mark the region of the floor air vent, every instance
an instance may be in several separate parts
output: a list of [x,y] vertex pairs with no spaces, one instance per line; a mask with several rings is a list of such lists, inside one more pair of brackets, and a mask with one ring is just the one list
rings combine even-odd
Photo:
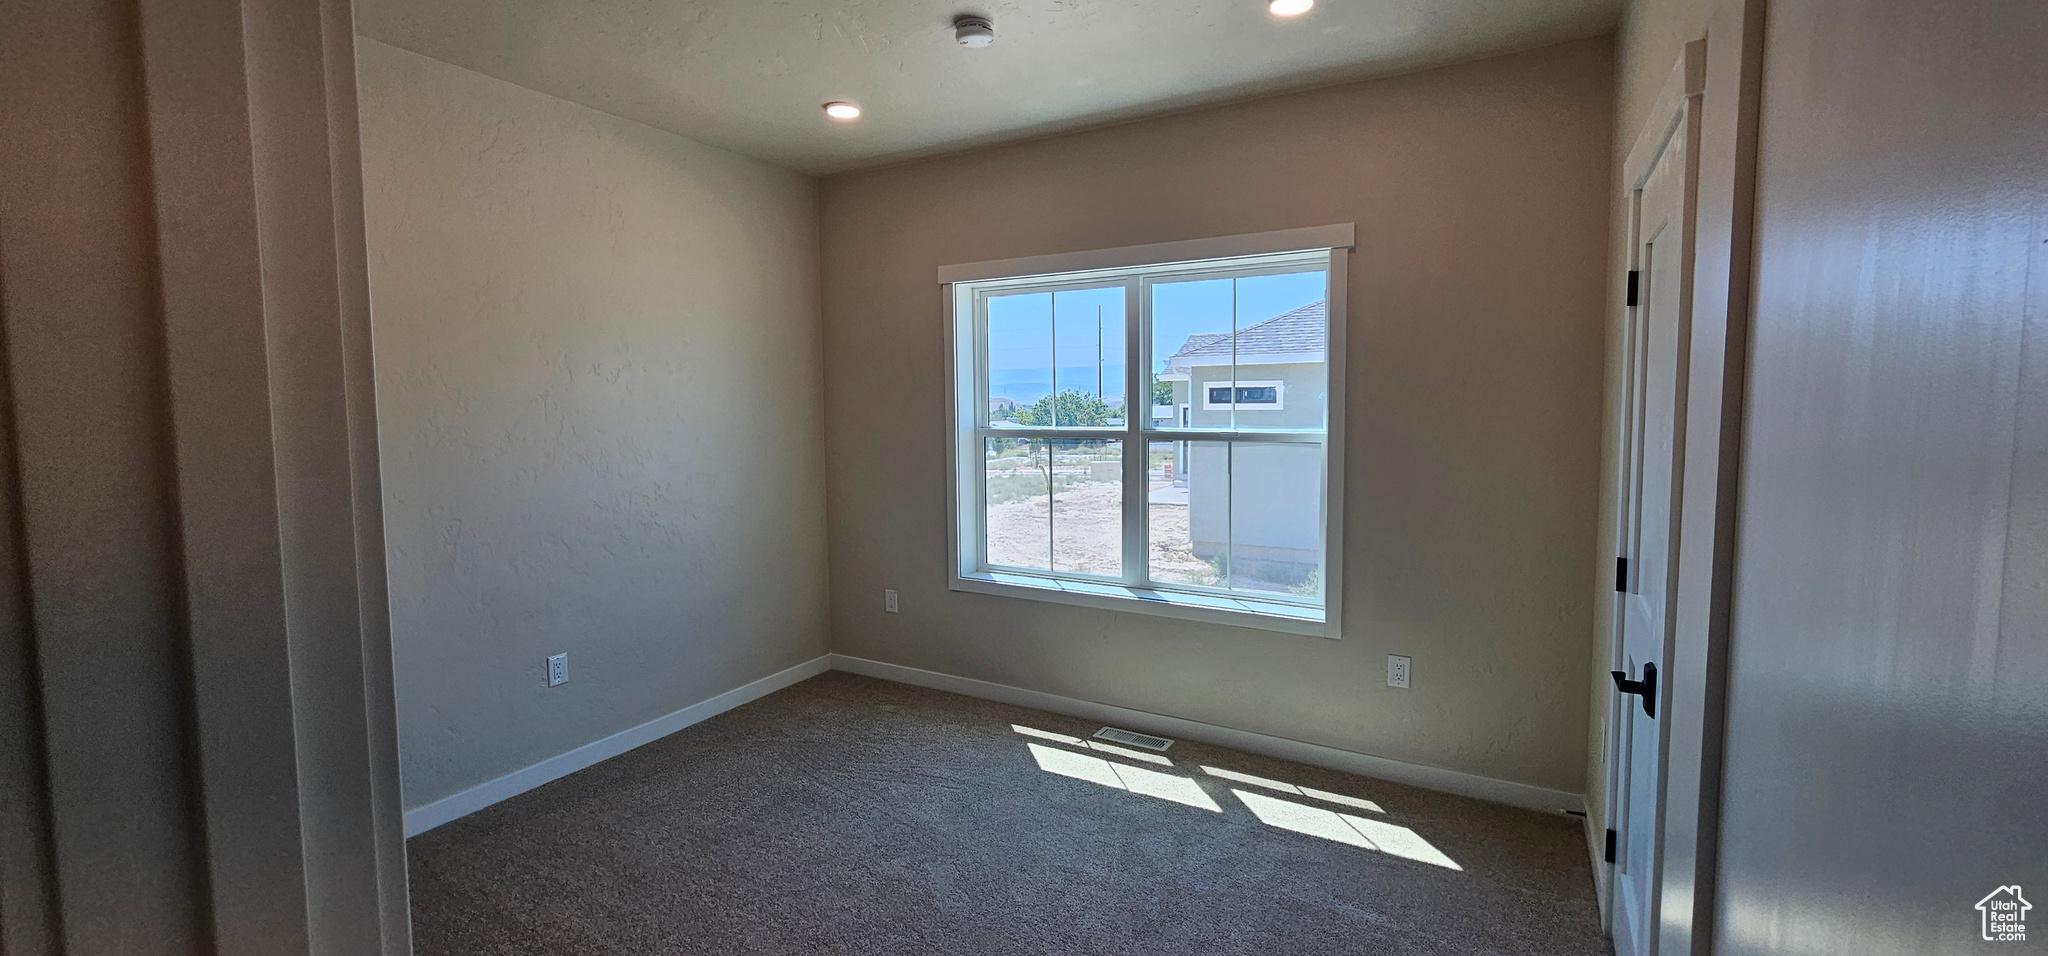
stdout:
[[1165,751],[1174,743],[1170,739],[1148,735],[1111,727],[1103,727],[1094,734],[1094,738],[1121,744],[1157,751]]

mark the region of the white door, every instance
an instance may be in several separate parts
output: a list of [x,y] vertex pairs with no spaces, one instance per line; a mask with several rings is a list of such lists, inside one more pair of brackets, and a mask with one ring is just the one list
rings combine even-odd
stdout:
[[1630,310],[1627,339],[1632,377],[1628,391],[1629,468],[1623,487],[1624,568],[1617,576],[1620,651],[1615,678],[1618,750],[1615,775],[1614,936],[1616,952],[1628,956],[1655,953],[1661,808],[1665,667],[1673,623],[1670,595],[1673,589],[1681,463],[1690,295],[1690,111],[1682,109],[1669,137],[1641,180],[1635,205],[1636,306]]

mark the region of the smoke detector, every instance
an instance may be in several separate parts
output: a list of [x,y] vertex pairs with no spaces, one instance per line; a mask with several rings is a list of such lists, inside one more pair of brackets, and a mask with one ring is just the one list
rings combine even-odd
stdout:
[[955,18],[953,22],[957,42],[963,46],[975,48],[986,47],[992,44],[995,38],[992,21],[985,17],[974,15],[962,15]]

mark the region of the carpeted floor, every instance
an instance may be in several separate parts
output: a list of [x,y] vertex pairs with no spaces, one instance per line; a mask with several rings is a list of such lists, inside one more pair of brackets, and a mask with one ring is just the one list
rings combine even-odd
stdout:
[[1158,760],[1087,746],[1095,723],[832,671],[409,841],[416,952],[422,956],[721,954],[1506,954],[1536,956],[1604,953],[1579,822],[1183,741]]

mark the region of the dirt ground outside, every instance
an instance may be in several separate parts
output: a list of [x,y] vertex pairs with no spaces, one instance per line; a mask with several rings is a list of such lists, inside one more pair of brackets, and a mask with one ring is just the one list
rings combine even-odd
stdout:
[[[1118,482],[1089,481],[1073,484],[1048,498],[1037,496],[990,506],[987,513],[987,551],[990,564],[1121,576],[1122,491]],[[1210,562],[1194,557],[1189,534],[1187,505],[1151,504],[1151,576],[1158,581],[1212,585],[1218,578]],[[1165,487],[1164,482],[1154,482],[1153,488]]]

